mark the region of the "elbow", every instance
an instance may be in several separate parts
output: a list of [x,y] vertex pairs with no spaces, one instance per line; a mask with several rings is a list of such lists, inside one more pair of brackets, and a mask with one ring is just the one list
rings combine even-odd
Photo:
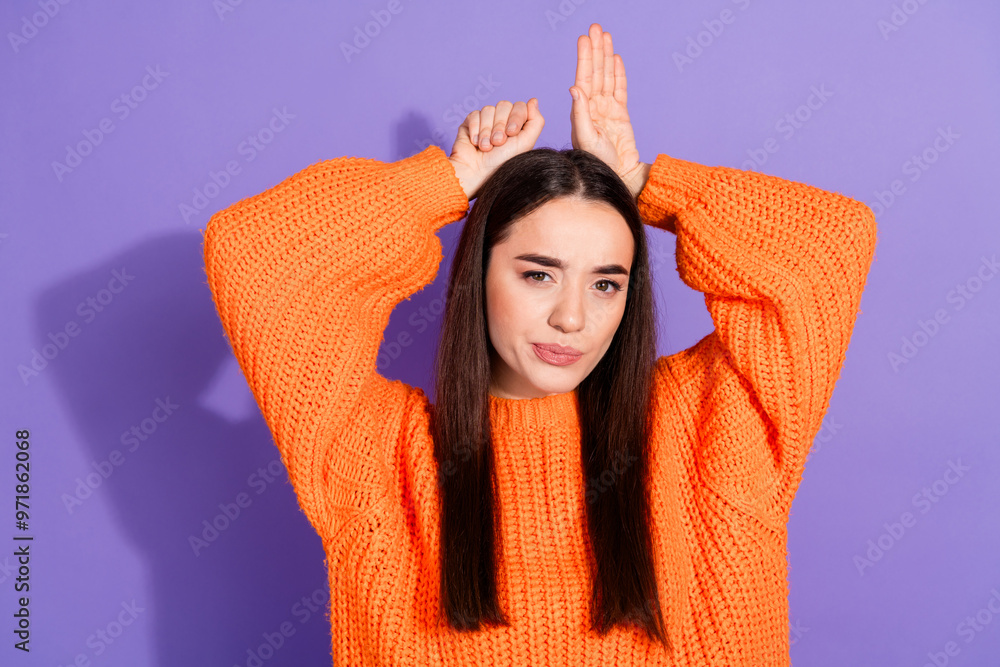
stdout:
[[862,202],[857,202],[855,217],[855,241],[858,251],[865,262],[866,266],[870,264],[874,256],[875,248],[877,244],[877,223],[875,215],[872,209]]
[[852,312],[857,313],[860,309],[861,295],[867,283],[871,266],[874,259],[877,240],[877,224],[875,215],[871,208],[860,202],[854,202],[849,212],[846,225],[847,232],[842,260],[844,270],[849,280],[853,280],[856,287],[854,291]]
[[250,210],[246,207],[245,200],[236,202],[213,213],[207,222],[203,234],[203,252],[206,265],[219,261],[226,254],[226,250],[229,246],[241,244],[238,234],[247,234]]
[[224,209],[212,215],[206,225],[203,236],[202,246],[203,262],[209,286],[213,293],[217,293],[220,279],[227,270],[229,254],[226,249],[231,244],[233,224],[236,216],[231,215],[230,209]]
[[863,265],[865,274],[873,258],[877,241],[877,224],[874,212],[871,208],[862,202],[846,197],[845,205],[837,219],[843,251],[848,257],[853,258],[857,264]]
[[822,258],[816,258],[815,266],[820,272],[811,276],[812,284],[819,289],[826,289],[833,283],[850,295],[853,306],[850,310],[857,311],[875,253],[877,230],[875,216],[871,208],[859,201],[844,197],[833,210],[828,209],[827,225],[819,240]]
[[216,265],[216,261],[218,254],[220,231],[224,224],[224,219],[223,212],[221,211],[212,215],[207,223],[203,233],[202,247],[203,259],[206,271],[211,280]]
[[216,212],[211,216],[206,224],[204,232],[204,245],[206,249],[216,247],[220,238],[224,236],[229,227],[231,227],[234,216],[230,215],[230,207]]

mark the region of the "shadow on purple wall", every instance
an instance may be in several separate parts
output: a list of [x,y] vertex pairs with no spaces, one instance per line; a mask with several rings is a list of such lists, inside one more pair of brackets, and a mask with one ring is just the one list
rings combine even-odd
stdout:
[[[107,260],[95,269],[71,276],[46,290],[37,305],[36,326],[42,340],[50,332],[63,331],[69,316],[80,328],[47,367],[79,437],[87,446],[88,472],[105,471],[98,486],[78,504],[70,503],[71,516],[96,511],[89,498],[100,495],[113,506],[123,537],[143,554],[153,597],[147,609],[154,624],[156,665],[252,665],[251,653],[267,643],[265,633],[279,646],[263,664],[325,664],[330,658],[326,572],[321,541],[299,509],[282,465],[277,479],[267,473],[268,464],[278,459],[278,451],[255,404],[244,419],[234,422],[198,401],[220,367],[232,359],[205,280],[200,232],[191,232],[152,239]],[[325,603],[305,621],[301,599],[314,595]],[[290,622],[293,633],[278,639],[283,622]],[[213,536],[203,521],[223,528]],[[206,541],[192,545],[191,535]],[[108,553],[119,546],[109,541]]]

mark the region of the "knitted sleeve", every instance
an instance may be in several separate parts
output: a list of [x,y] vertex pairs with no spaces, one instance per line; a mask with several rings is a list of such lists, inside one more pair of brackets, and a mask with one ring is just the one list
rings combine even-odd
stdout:
[[204,232],[204,256],[208,283],[227,337],[282,456],[301,508],[320,535],[327,535],[335,515],[350,515],[387,493],[387,446],[398,434],[392,432],[392,416],[404,398],[402,382],[385,380],[377,371],[376,356],[393,307],[434,280],[443,254],[436,230],[466,215],[468,200],[441,148],[430,146],[420,153],[390,164],[364,158],[344,157],[314,163],[264,192],[238,202],[212,216]]
[[873,211],[859,201],[808,185],[750,171],[701,165],[659,154],[638,202],[645,222],[675,233],[678,276],[689,286],[703,293],[715,330],[686,351],[657,360],[657,375],[683,395],[696,448],[694,459],[701,482],[729,503],[770,523],[786,521],[811,443],[820,427],[844,360],[877,241]]

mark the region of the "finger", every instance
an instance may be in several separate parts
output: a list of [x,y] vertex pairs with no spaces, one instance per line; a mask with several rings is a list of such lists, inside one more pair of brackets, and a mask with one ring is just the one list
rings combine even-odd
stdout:
[[492,128],[491,137],[491,141],[494,146],[502,145],[506,140],[507,135],[505,130],[510,113],[513,105],[510,101],[502,100],[496,106]]
[[592,63],[592,89],[587,97],[595,97],[601,94],[603,85],[604,69],[604,46],[601,28],[599,24],[595,23],[590,26],[591,53]]
[[527,119],[527,105],[524,101],[519,101],[514,104],[508,119],[505,131],[508,136],[512,136],[517,134],[525,123]]
[[579,142],[584,145],[588,145],[595,139],[595,132],[590,113],[589,99],[583,92],[578,90],[580,93],[580,99],[574,99],[571,108],[571,125]]
[[615,64],[614,53],[611,34],[607,32],[603,32],[603,69],[604,75],[603,79],[602,90],[605,94],[612,95],[614,90]]
[[615,53],[615,63],[614,72],[615,70],[614,98],[623,105],[627,105],[627,80],[623,60],[621,55]]
[[526,105],[526,109],[527,119],[523,128],[523,134],[533,147],[544,126],[544,118],[540,112],[537,98],[531,98]]
[[451,151],[451,155],[455,154],[458,147],[463,141],[463,137],[468,137],[468,118],[459,126]]
[[473,110],[467,117],[465,123],[467,124],[470,137],[470,142],[475,146],[478,142],[478,137],[480,126],[480,110]]
[[495,107],[491,105],[482,108],[480,115],[480,129],[478,145],[481,151],[489,151],[492,147],[490,133],[493,126],[493,120],[495,112]]
[[589,96],[592,92],[593,64],[592,46],[589,35],[582,35],[577,39],[578,54],[576,77],[574,86],[582,90]]

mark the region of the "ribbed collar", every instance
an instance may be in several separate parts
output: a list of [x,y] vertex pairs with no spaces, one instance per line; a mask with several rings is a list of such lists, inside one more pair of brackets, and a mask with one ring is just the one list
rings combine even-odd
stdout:
[[581,436],[577,393],[573,391],[534,399],[507,399],[489,396],[493,449],[497,480],[507,522],[506,526],[515,544],[526,535],[545,535],[550,523],[568,515],[574,516],[579,509],[577,501],[582,501]]
[[490,417],[495,432],[540,431],[550,431],[554,427],[561,430],[567,427],[575,428],[578,422],[579,406],[576,390],[538,398],[524,399],[512,399],[497,397],[489,393]]

